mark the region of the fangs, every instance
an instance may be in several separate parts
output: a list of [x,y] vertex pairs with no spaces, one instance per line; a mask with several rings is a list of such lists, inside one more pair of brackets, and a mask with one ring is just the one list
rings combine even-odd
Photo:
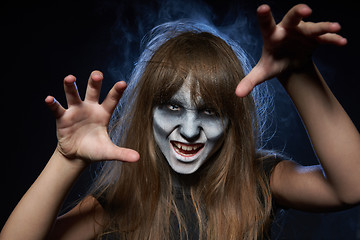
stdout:
[[178,142],[173,141],[171,142],[176,152],[182,155],[186,156],[190,156],[194,155],[200,151],[203,147],[205,145],[201,143],[197,144],[192,144],[190,145]]

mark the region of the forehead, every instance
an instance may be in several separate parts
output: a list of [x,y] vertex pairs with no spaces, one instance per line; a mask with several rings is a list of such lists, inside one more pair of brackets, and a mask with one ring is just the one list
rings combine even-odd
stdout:
[[190,81],[189,80],[190,76],[188,76],[178,91],[172,96],[170,100],[175,102],[180,103],[184,106],[182,107],[191,108],[195,108],[199,105],[205,105],[204,101],[201,96],[199,87],[198,84],[195,88],[196,93],[194,98],[191,93]]

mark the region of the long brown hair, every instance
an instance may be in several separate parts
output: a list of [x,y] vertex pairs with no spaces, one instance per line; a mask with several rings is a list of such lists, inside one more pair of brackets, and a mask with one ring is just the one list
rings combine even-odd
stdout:
[[222,147],[196,173],[197,179],[187,186],[190,192],[192,202],[195,207],[199,239],[260,239],[269,226],[271,210],[271,196],[268,178],[265,174],[262,166],[265,156],[259,157],[257,149],[258,137],[256,104],[252,95],[242,98],[235,97],[235,87],[245,75],[242,64],[232,48],[224,40],[212,33],[200,31],[177,31],[163,43],[150,51],[150,56],[142,67],[138,66],[136,85],[130,87],[128,105],[119,105],[109,132],[116,144],[136,150],[140,153],[141,159],[135,163],[106,162],[92,190],[93,196],[103,198],[106,203],[105,208],[109,216],[102,235],[110,233],[116,234],[122,239],[169,239],[173,234],[170,221],[172,214],[177,218],[182,239],[186,239],[186,225],[174,198],[173,189],[173,173],[166,160],[154,140],[152,124],[153,110],[155,106],[167,101],[182,85],[187,76],[191,73],[191,96],[195,99],[199,95],[222,116],[227,116],[229,122]]

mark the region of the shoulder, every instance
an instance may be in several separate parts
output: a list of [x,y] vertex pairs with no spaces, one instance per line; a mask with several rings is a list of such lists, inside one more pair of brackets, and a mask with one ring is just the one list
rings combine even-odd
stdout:
[[103,208],[100,204],[98,200],[92,196],[86,196],[83,200],[67,213],[57,218],[55,223],[54,228],[49,239],[92,239],[96,237],[102,230],[105,222],[106,217],[107,217]]
[[260,166],[260,167],[264,172],[266,177],[270,180],[272,173],[277,165],[281,162],[284,161],[285,158],[286,157],[281,154],[268,150],[258,150],[256,153],[256,157],[257,161]]

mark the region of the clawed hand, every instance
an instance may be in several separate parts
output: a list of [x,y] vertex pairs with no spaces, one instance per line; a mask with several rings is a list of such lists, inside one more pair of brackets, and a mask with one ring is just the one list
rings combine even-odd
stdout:
[[241,80],[236,90],[236,96],[243,97],[248,95],[255,86],[282,73],[296,69],[299,70],[302,66],[307,64],[311,59],[313,51],[318,44],[331,44],[341,46],[346,44],[347,40],[336,33],[341,29],[339,23],[329,22],[323,22],[315,23],[302,21],[302,19],[311,15],[312,11],[306,4],[299,4],[290,9],[280,23],[276,24],[268,5],[261,5],[257,10],[258,20],[263,39],[263,46],[262,55],[258,63],[253,69],[245,78]]
[[109,92],[103,103],[98,104],[103,74],[98,71],[93,71],[89,79],[85,98],[82,102],[75,83],[75,77],[71,75],[67,76],[64,80],[64,88],[68,105],[68,109],[66,109],[50,95],[44,100],[56,118],[58,143],[57,150],[69,159],[73,159],[82,160],[86,162],[110,160],[115,160],[133,162],[139,160],[139,154],[133,150],[119,147],[112,143],[108,135],[107,128],[112,114],[126,87],[126,82],[117,82]]
[[[132,162],[139,160],[139,154],[133,150],[119,147],[112,143],[108,135],[107,128],[112,114],[126,87],[126,82],[117,82],[109,92],[102,104],[98,103],[103,76],[101,72],[95,70],[90,76],[84,102],[80,98],[75,83],[75,76],[69,75],[64,80],[64,87],[68,105],[68,109],[63,108],[52,96],[48,96],[45,101],[48,106],[56,117],[58,142],[57,150],[66,157],[70,159],[78,159],[88,162],[94,161],[115,160]],[[253,69],[238,85],[236,91],[237,96],[242,97],[248,95],[255,86],[282,73],[293,69],[300,68],[311,60],[312,52],[318,44],[324,43],[342,46],[348,43],[346,39],[337,34],[341,27],[338,23],[324,22],[315,23],[301,21],[313,12],[307,5],[299,4],[290,9],[281,22],[276,25],[268,5],[261,5],[257,11],[258,19],[264,43],[261,58]]]

